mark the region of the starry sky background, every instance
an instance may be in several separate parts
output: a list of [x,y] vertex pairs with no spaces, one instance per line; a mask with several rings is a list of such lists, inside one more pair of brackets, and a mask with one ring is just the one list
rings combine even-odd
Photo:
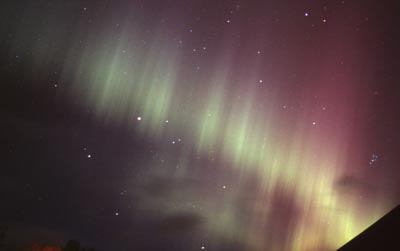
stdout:
[[180,0],[84,1],[39,0],[35,1],[3,1],[0,5],[0,93],[1,127],[0,228],[7,229],[6,242],[11,245],[28,245],[34,242],[62,246],[67,239],[78,238],[82,245],[95,247],[105,251],[118,250],[258,250],[322,251],[339,248],[400,202],[400,173],[398,169],[400,142],[399,102],[400,98],[398,12],[395,1],[258,1]]

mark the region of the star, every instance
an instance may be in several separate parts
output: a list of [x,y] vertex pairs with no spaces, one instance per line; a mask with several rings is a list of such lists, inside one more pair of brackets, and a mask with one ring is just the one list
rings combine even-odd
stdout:
[[205,246],[201,246],[201,249],[204,250],[205,248]]
[[304,13],[304,17],[305,15],[306,17],[309,16],[309,13],[305,12],[307,13]]
[[91,158],[92,156],[93,155],[89,154],[88,153],[87,158]]
[[137,118],[138,121],[141,121],[142,119],[139,115]]
[[378,155],[375,153],[373,153],[369,162],[369,165],[371,165],[375,163],[375,161],[376,163],[378,159]]
[[119,213],[117,212],[114,214],[117,216],[119,216]]

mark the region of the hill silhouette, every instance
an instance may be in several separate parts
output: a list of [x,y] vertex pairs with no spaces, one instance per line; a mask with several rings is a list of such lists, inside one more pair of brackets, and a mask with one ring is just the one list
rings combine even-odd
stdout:
[[396,251],[400,250],[400,205],[399,205],[385,215],[372,225],[360,234],[340,248],[336,251],[380,251],[384,250],[387,251],[391,250]]

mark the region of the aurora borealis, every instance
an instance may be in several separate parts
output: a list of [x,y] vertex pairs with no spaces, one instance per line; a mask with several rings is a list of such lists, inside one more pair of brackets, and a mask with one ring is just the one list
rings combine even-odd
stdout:
[[2,2],[1,70],[3,74],[2,114],[2,152],[8,154],[4,161],[4,174],[1,180],[2,200],[11,202],[1,208],[0,224],[10,227],[11,243],[22,236],[31,242],[30,228],[38,240],[57,246],[72,236],[102,250],[167,250],[312,251],[335,250],[358,234],[400,202],[399,146],[400,141],[398,112],[399,102],[396,20],[396,12],[391,4],[371,1],[124,1],[53,1]]

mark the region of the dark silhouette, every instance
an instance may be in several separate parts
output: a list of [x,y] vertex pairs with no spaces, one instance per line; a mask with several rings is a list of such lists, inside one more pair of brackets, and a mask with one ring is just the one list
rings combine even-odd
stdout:
[[66,244],[64,251],[79,251],[81,250],[80,246],[80,242],[76,240],[69,240]]
[[6,250],[5,249],[5,231],[6,230],[0,232],[0,251]]
[[342,247],[337,251],[380,251],[384,250],[387,251],[391,250],[396,251],[400,250],[400,236],[399,232],[400,228],[400,205],[399,205],[380,219],[375,223]]
[[98,251],[97,249],[91,248],[81,248],[80,243],[79,241],[75,240],[71,240],[67,241],[65,248],[64,247],[63,251]]

